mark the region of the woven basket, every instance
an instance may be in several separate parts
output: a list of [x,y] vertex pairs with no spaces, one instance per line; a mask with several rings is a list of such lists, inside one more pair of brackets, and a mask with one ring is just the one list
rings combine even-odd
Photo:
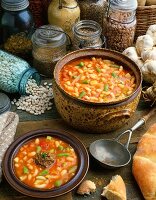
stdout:
[[156,5],[151,5],[153,6],[138,6],[136,13],[137,23],[136,31],[135,35],[135,39],[137,39],[138,36],[146,34],[146,32],[150,25],[156,24]]

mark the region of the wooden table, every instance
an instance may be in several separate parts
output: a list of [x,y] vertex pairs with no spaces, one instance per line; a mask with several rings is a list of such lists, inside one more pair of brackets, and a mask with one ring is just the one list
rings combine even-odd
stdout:
[[[109,133],[105,134],[89,134],[84,132],[80,132],[75,130],[71,127],[66,124],[60,117],[57,112],[54,105],[52,111],[45,114],[45,115],[38,117],[29,116],[29,115],[22,111],[17,111],[20,117],[20,122],[17,129],[16,137],[20,136],[28,131],[37,129],[48,128],[56,129],[61,130],[65,130],[77,136],[85,145],[88,149],[89,144],[97,139],[104,138],[113,138],[123,131],[131,127],[137,122],[139,118],[145,114],[150,110],[150,106],[145,103],[141,100],[138,107],[136,112],[130,121],[120,129],[114,132]],[[97,189],[95,193],[85,198],[76,194],[76,188],[73,192],[58,198],[52,198],[58,200],[89,200],[93,199],[97,200],[101,199],[101,195],[102,189],[106,184],[108,184],[112,176],[118,174],[122,176],[125,182],[127,191],[127,200],[142,200],[144,199],[140,191],[140,190],[135,181],[131,171],[131,167],[132,163],[131,163],[125,167],[115,170],[107,170],[103,168],[96,163],[90,158],[90,167],[86,177],[86,179],[89,179],[95,182]],[[21,194],[16,191],[7,183],[4,178],[0,186],[0,200],[9,200],[20,199],[25,200],[32,199]],[[156,115],[152,116],[145,126],[142,127],[135,131],[132,137],[129,149],[132,154],[135,152],[137,143],[140,137],[144,134],[148,127],[156,121]],[[125,135],[121,142],[125,143],[127,138]],[[12,107],[12,110],[16,112],[15,107]]]

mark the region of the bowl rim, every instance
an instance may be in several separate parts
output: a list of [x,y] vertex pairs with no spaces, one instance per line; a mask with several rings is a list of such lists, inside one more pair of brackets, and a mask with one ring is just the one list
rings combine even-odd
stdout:
[[[142,79],[142,74],[140,69],[136,64],[135,62],[125,55],[117,51],[108,49],[100,48],[95,48],[97,49],[91,48],[85,48],[87,49],[82,49],[73,51],[67,54],[58,61],[55,66],[53,76],[54,74],[54,80],[57,86],[62,93],[68,97],[80,103],[86,104],[87,105],[106,106],[112,106],[121,104],[121,105],[125,104],[125,102],[130,101],[135,98],[138,94],[140,92],[143,78]],[[129,70],[133,71],[133,75],[134,74],[136,79],[139,79],[138,84],[132,94],[125,98],[118,101],[106,102],[91,102],[80,99],[73,96],[68,93],[61,87],[57,77],[57,71],[59,70],[59,66],[61,65],[61,69],[60,70],[62,69],[64,65],[62,65],[63,60],[73,55],[81,53],[81,56],[74,58],[70,59],[66,64],[72,61],[73,60],[84,57],[93,56],[94,56],[94,53],[95,52],[104,52],[113,54],[116,56],[120,56],[122,60],[123,59],[127,60],[128,63],[131,63],[131,65],[134,65],[137,72],[135,73],[139,74],[139,78],[137,78],[133,70],[131,69]],[[85,55],[85,52],[89,52],[88,55]],[[101,57],[106,55],[100,55],[99,56],[99,57],[102,56]],[[98,55],[95,55],[97,58],[98,56]]]
[[[81,182],[85,177],[88,171],[89,167],[89,155],[87,150],[83,143],[75,136],[74,135],[62,130],[46,129],[40,129],[36,130],[30,131],[21,136],[20,136],[16,139],[14,141],[9,147],[5,153],[2,163],[2,169],[4,176],[9,184],[16,190],[21,193],[28,196],[32,197],[41,198],[49,198],[61,196],[71,191],[81,183]],[[13,160],[17,152],[21,146],[32,139],[39,137],[44,137],[46,136],[49,135],[60,139],[61,140],[66,142],[72,146],[76,152],[79,160],[79,166],[77,170],[77,172],[73,178],[63,185],[57,188],[49,189],[41,189],[29,187],[29,186],[21,182],[16,176],[13,169]]]

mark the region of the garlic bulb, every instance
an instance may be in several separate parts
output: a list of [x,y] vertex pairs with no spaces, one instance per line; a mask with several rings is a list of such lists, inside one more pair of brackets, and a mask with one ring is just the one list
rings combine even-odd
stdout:
[[139,59],[135,61],[135,62],[140,69],[142,69],[142,68],[144,64],[143,60],[141,58],[137,58]]
[[150,83],[154,83],[156,80],[156,60],[147,60],[144,64],[142,68],[142,71],[144,80]]
[[155,46],[156,44],[156,24],[152,25],[150,25],[146,33],[146,35],[150,35],[152,38]]
[[124,56],[125,55],[135,62],[138,60],[138,55],[135,47],[129,47],[123,51]]
[[150,60],[156,60],[156,47],[154,47],[149,49],[145,49],[141,52],[141,56],[143,60],[143,61]]
[[136,47],[138,55],[141,56],[141,54],[142,50],[148,48],[152,48],[154,44],[153,41],[152,37],[149,35],[141,35],[143,36],[139,36],[136,41]]

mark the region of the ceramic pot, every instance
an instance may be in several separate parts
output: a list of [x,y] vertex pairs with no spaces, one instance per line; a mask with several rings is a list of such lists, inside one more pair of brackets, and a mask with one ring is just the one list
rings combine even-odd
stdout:
[[[141,91],[142,77],[141,72],[137,65],[134,62],[124,55],[115,51],[104,49],[82,49],[68,54],[59,61],[56,65],[54,71],[54,79],[53,83],[54,99],[56,107],[58,111],[64,120],[69,124],[75,128],[84,131],[94,133],[103,133],[118,129],[126,123],[132,116],[136,110],[140,97]],[[96,103],[84,101],[80,99],[73,97],[65,92],[61,87],[59,81],[59,75],[60,71],[64,65],[72,60],[81,58],[86,57],[92,57],[92,56],[96,57],[100,57],[111,60],[115,62],[120,65],[125,66],[132,71],[136,79],[136,87],[134,91],[131,95],[124,99],[119,101],[107,103]]]

